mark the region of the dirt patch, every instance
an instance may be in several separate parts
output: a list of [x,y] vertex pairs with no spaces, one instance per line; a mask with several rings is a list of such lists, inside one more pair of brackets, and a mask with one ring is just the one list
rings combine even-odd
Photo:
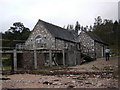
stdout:
[[62,75],[48,76],[38,75],[22,74],[16,74],[18,75],[3,76],[11,79],[9,80],[3,80],[2,84],[3,88],[71,88],[69,87],[74,88],[118,88],[118,83],[117,79],[113,78],[112,75],[113,74],[106,75],[109,77],[101,77],[101,75],[90,75],[86,74],[78,75]]
[[[82,65],[75,66],[71,67],[70,68],[80,71],[89,71],[87,72],[92,71],[117,71],[118,69],[118,61],[120,58],[120,57],[111,57],[109,61],[106,61],[105,58],[100,58],[94,61],[86,63]],[[107,67],[107,68],[106,69],[106,67]]]
[[95,61],[90,62],[82,65],[69,67],[67,68],[58,69],[54,70],[51,70],[47,73],[49,74],[41,74],[35,71],[30,74],[21,74],[7,75],[3,75],[2,78],[10,78],[7,80],[2,80],[2,87],[5,88],[118,88],[118,74],[114,74],[115,71],[118,70],[118,57],[114,57],[110,58],[110,61],[107,61],[106,62],[104,58],[100,59],[98,59]]

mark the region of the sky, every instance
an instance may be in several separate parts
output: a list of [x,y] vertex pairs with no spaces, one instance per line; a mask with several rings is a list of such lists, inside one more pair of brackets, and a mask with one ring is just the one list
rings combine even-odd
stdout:
[[120,2],[119,0],[118,7],[118,18],[120,21]]
[[120,0],[0,0],[0,13],[1,11],[0,20],[0,32],[4,32],[8,30],[13,24],[15,22],[20,22],[24,24],[24,26],[30,28],[30,30],[32,30],[39,19],[59,26],[62,27],[65,25],[71,24],[75,25],[75,24],[77,20],[80,24],[81,25],[85,26],[88,25],[93,25],[93,24],[95,20],[94,20],[97,16],[101,16],[102,18],[103,19],[118,20],[118,1]]

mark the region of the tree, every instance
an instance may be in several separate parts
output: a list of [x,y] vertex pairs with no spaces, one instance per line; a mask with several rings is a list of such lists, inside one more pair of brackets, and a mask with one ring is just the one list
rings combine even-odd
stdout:
[[68,30],[74,30],[73,26],[74,27],[75,26],[68,24],[67,27]]
[[116,33],[117,31],[118,26],[118,22],[116,20],[113,25],[113,32]]
[[22,32],[25,27],[24,27],[23,23],[19,22],[17,22],[13,23],[13,26],[9,28],[11,29],[7,30],[12,33],[21,32]]
[[92,32],[93,28],[90,24],[89,29],[90,32],[91,30]]
[[80,30],[80,25],[78,21],[77,20],[75,27],[75,31],[78,35],[78,31]]
[[97,25],[101,25],[102,24],[102,20],[101,16],[97,16],[99,17],[95,18],[95,22],[94,25],[96,26]]
[[[102,23],[98,24],[96,24],[92,27],[94,27],[94,30],[91,32],[93,33],[100,37],[102,40],[108,44],[109,44],[110,47],[117,50],[120,50],[120,48],[117,46],[120,46],[120,38],[119,40],[120,36],[120,24],[116,21],[115,20],[114,24],[112,20],[104,19]],[[96,23],[96,20],[95,21]]]
[[81,31],[85,30],[84,29],[83,25],[82,27],[81,25]]
[[15,47],[16,43],[23,43],[28,37],[30,33],[30,32],[29,28],[27,28],[23,25],[24,24],[20,22],[16,22],[12,24],[14,25],[11,27],[9,28],[11,29],[7,29],[9,30],[4,33],[3,34],[3,41],[4,39],[3,43],[3,47]]

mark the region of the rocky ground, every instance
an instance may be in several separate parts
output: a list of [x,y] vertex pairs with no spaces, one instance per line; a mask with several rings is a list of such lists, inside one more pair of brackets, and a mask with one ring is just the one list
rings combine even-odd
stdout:
[[[73,72],[68,74],[57,74],[57,73],[53,75],[49,75],[33,74],[21,74],[7,75],[3,75],[2,78],[2,87],[5,88],[118,88],[118,72],[117,74],[118,68],[118,62],[119,58],[117,57],[111,57],[109,61],[105,61],[105,59],[104,58],[100,59],[98,59],[94,61],[77,66],[70,67],[64,68],[66,69],[61,69],[57,70],[58,72],[59,73],[62,71],[65,72]],[[73,73],[74,72],[78,73],[77,74],[73,74]],[[54,70],[49,71],[52,72],[54,72]]]

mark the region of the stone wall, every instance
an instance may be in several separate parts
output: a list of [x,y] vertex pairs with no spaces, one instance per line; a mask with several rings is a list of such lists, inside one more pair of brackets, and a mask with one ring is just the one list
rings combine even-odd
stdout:
[[23,61],[23,54],[21,53],[17,53],[17,65],[18,69],[24,68],[23,67],[22,65]]
[[82,49],[82,53],[85,54],[89,55],[90,57],[95,58],[95,46],[94,48],[95,43],[93,39],[83,31],[82,31],[78,37],[77,41],[80,42],[81,46],[80,48]]
[[[21,65],[20,68],[29,69],[34,69],[34,55],[32,51],[30,52],[25,52],[19,56],[21,56],[21,59],[20,57],[19,61]],[[37,53],[37,67],[39,68],[44,66],[45,62],[45,55],[41,53]],[[18,66],[19,66],[19,65],[18,64]]]
[[45,55],[40,53],[37,53],[37,64],[38,68],[40,68],[44,66],[45,64]]
[[37,45],[36,38],[37,37],[39,37],[37,36],[41,37],[41,39],[40,43],[44,44],[45,46],[46,47],[42,47],[40,48],[50,49],[54,49],[55,47],[55,39],[49,32],[42,24],[43,23],[38,22],[34,28],[33,31],[29,37],[25,44],[27,49],[29,49],[38,48],[34,46],[36,45],[37,47],[36,43]]
[[82,63],[81,54],[79,51],[76,51],[76,58],[77,56],[76,61],[76,65],[80,65]]
[[70,66],[75,65],[76,65],[76,55],[74,51],[71,51],[67,53],[67,58],[69,59],[66,60],[66,64]]
[[64,49],[64,45],[65,47],[64,42],[65,41],[58,39],[54,40],[56,41],[55,44],[55,48],[59,50],[60,50]]
[[59,50],[67,49],[71,49],[72,46],[75,46],[75,43],[70,42],[58,39],[56,39],[55,42],[55,48]]
[[68,53],[64,54],[67,56],[65,56],[66,60],[65,58],[65,64],[69,66],[78,65],[80,65],[82,61],[81,60],[81,53],[78,51],[74,51],[70,50],[66,52]]
[[95,41],[88,35],[87,35],[83,30],[79,36],[77,41],[82,43],[80,44],[82,45],[87,48],[84,50],[85,51],[87,49],[89,49],[89,56],[99,58],[105,56],[103,55],[104,51],[104,45],[101,43]]
[[34,67],[34,60],[33,62],[34,57],[32,52],[24,52],[22,55],[22,67],[25,69],[33,69]]
[[103,57],[104,55],[103,56],[104,52],[104,47],[103,49],[104,46],[102,44],[95,42],[95,47],[96,57],[99,58]]
[[78,40],[76,41],[81,42],[81,45],[85,47],[86,47],[92,51],[90,52],[94,51],[94,40],[88,35],[84,32],[82,31],[80,35],[78,36]]

